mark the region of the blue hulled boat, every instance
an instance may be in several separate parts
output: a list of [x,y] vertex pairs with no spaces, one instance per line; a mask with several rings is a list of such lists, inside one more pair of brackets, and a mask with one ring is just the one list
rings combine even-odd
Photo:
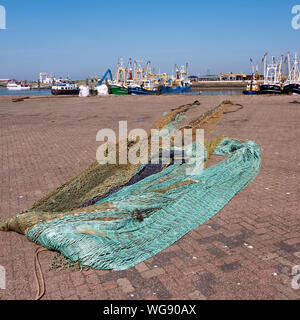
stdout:
[[190,81],[188,79],[188,71],[187,73],[188,68],[188,64],[186,64],[186,67],[183,66],[179,69],[177,65],[175,63],[175,76],[174,76],[167,80],[167,81],[164,85],[159,88],[161,94],[165,94],[180,93],[189,92],[191,89],[192,85]]
[[170,86],[161,86],[160,89],[159,88],[161,94],[166,94],[166,93],[170,94],[172,93],[189,92],[191,89],[192,85],[183,85],[181,86],[176,86],[178,87]]
[[159,94],[159,91],[156,89],[151,90],[149,89],[145,89],[144,87],[140,86],[130,86],[128,87],[129,91],[129,94],[136,95],[154,95]]
[[244,89],[243,94],[248,95],[254,95],[258,94],[258,91],[255,91],[245,90]]
[[254,76],[252,73],[252,79],[250,81],[249,80],[246,88],[247,89],[243,91],[243,94],[248,95],[253,95],[258,94],[259,90],[259,87],[257,83],[254,78]]

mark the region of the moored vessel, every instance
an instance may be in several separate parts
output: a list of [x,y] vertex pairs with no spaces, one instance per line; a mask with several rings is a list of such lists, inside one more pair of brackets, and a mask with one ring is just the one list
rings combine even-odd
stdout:
[[183,83],[179,86],[163,86],[159,89],[161,94],[169,93],[174,93],[189,92],[191,90],[192,86],[191,84],[187,83]]
[[243,92],[243,94],[248,95],[253,95],[258,94],[259,90],[259,87],[256,80],[252,79],[253,80],[248,81],[246,89]]
[[107,88],[109,88],[109,92],[110,94],[121,95],[127,95],[129,94],[129,90],[128,87],[123,86],[119,84],[112,84]]
[[65,83],[63,83],[52,86],[51,91],[52,94],[55,95],[79,95],[80,89],[77,84],[69,82]]
[[254,95],[258,93],[259,89],[259,87],[255,78],[254,73],[254,66],[252,58],[250,58],[250,62],[252,74],[251,78],[247,83],[246,89],[243,92],[243,94],[248,95]]
[[160,87],[160,93],[163,94],[167,93],[169,94],[174,93],[189,92],[191,89],[192,85],[190,81],[188,79],[188,65],[186,62],[186,67],[182,66],[180,70],[179,69],[177,65],[175,65],[175,77],[169,79],[166,84]]
[[298,66],[298,62],[297,53],[295,53],[293,64],[292,68],[291,66],[290,55],[289,51],[287,55],[288,61],[288,78],[284,85],[283,89],[283,93],[288,94],[300,94],[300,75]]
[[126,69],[123,65],[123,59],[119,59],[118,62],[116,79],[113,83],[109,84],[108,89],[110,94],[121,95],[127,95],[129,94],[129,90],[127,85],[126,74],[127,70]]
[[131,84],[128,85],[129,91],[130,94],[135,95],[156,95],[160,94],[160,93],[159,89],[158,91],[159,85],[156,83],[151,79],[145,79],[138,82],[141,84],[138,84],[134,82],[129,80],[129,83]]
[[142,86],[136,85],[132,85],[128,87],[129,91],[129,94],[136,95],[156,95],[160,92],[156,89],[152,89],[154,90],[147,89]]
[[287,83],[284,85],[283,92],[283,93],[288,94],[300,94],[300,84],[298,83]]
[[272,63],[268,65],[267,64],[267,54],[265,54],[264,57],[264,82],[260,87],[259,94],[282,94],[281,77],[281,70],[283,58],[283,55],[281,55],[280,63],[276,63],[275,58],[276,57],[272,57]]
[[7,84],[6,88],[11,91],[17,91],[30,90],[31,89],[29,85],[30,84],[24,83],[19,83],[11,82]]

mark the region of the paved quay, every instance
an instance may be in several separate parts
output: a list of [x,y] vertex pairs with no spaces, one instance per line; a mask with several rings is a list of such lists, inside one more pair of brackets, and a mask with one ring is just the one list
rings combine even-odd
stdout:
[[[161,117],[162,113],[183,104],[199,100],[201,105],[191,112],[194,116],[213,108],[224,100],[230,100],[245,107],[237,112],[226,114],[219,126],[208,136],[227,135],[231,137],[255,141],[262,149],[262,169],[257,178],[236,196],[214,217],[196,229],[190,232],[170,247],[144,262],[128,270],[122,271],[91,270],[87,271],[48,271],[53,252],[41,252],[40,259],[46,286],[46,295],[41,299],[104,299],[194,299],[198,300],[225,299],[300,299],[300,291],[292,288],[292,268],[300,264],[300,212],[299,208],[300,180],[300,104],[290,102],[300,101],[298,96],[231,96],[116,96],[83,98],[73,97],[33,97],[17,103],[12,103],[12,97],[0,95],[0,220],[10,217],[30,207],[33,203],[88,166],[95,158],[99,142],[95,142],[97,131],[104,128],[118,129],[118,121],[127,120],[129,129],[138,128],[150,129],[153,122]],[[36,246],[20,234],[0,232],[0,265],[6,269],[6,290],[0,289],[0,299],[27,300],[34,299],[36,292],[33,269],[33,256]]]

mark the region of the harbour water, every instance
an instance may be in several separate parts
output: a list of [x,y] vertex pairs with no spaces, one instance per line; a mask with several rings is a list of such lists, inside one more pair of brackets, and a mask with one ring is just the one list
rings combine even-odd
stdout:
[[[192,95],[198,95],[199,93],[202,95],[241,95],[243,91],[243,89],[235,88],[236,89],[224,88],[208,88],[202,89],[196,88],[192,88],[190,92],[179,93],[177,94]],[[51,90],[49,89],[45,89],[37,90],[39,89],[24,90],[14,91],[8,90],[5,88],[1,88],[0,86],[0,95],[51,95]]]
[[19,90],[15,91],[6,89],[7,88],[1,88],[0,86],[0,95],[51,95],[51,90],[49,89],[45,89],[37,90],[39,89],[23,90]]
[[199,91],[201,95],[242,95],[243,93],[244,88],[204,88],[205,89],[197,88],[192,88],[189,94],[194,95],[199,94]]

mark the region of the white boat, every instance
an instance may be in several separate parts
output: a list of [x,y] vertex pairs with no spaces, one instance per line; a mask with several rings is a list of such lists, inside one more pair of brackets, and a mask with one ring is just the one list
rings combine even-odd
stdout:
[[271,64],[267,64],[267,52],[264,56],[264,82],[260,87],[259,94],[280,94],[282,93],[281,80],[282,64],[283,60],[283,56],[282,54],[279,63],[276,63],[275,58],[276,57],[272,57],[272,62]]
[[7,85],[7,89],[13,91],[29,90],[30,90],[30,86],[26,84],[9,83],[8,83]]
[[57,84],[59,85],[52,86],[51,91],[53,95],[79,95],[80,91],[80,89],[76,83],[66,82],[68,83]]
[[292,67],[291,68],[291,63],[290,54],[289,51],[287,56],[288,60],[288,78],[284,85],[283,89],[283,93],[290,94],[300,94],[300,74],[298,66],[298,58],[297,53],[295,53],[294,60]]
[[0,87],[7,87],[7,85],[10,81],[10,79],[0,79]]

